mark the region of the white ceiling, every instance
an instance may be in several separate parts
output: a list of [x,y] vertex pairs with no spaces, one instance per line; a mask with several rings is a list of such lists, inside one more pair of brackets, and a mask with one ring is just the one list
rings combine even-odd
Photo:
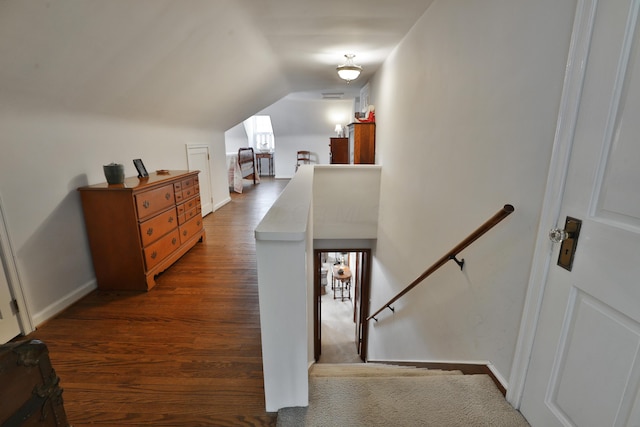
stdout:
[[[176,125],[226,129],[292,92],[346,92],[360,88],[433,1],[431,0],[42,0],[0,0],[0,90],[1,108],[36,108],[76,111],[93,114],[104,114]],[[349,86],[338,78],[334,68],[342,62],[344,53],[354,53],[358,64],[364,67],[363,75]]]
[[256,26],[265,37],[283,66],[293,71],[286,73],[295,90],[324,90],[331,91],[345,89],[345,83],[336,76],[335,67],[344,61],[344,54],[351,53],[356,55],[355,62],[365,68],[359,81],[366,81],[405,35],[432,2],[432,0],[323,0],[316,1],[300,0],[244,0],[245,4]]

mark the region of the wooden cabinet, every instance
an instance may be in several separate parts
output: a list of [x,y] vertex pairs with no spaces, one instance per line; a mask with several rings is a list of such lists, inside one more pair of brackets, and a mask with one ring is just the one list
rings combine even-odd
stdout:
[[198,242],[205,239],[202,217],[198,178],[198,171],[170,171],[165,174],[153,173],[146,179],[127,178],[123,184],[111,185],[104,183],[79,188],[98,287],[107,290],[150,290],[155,284],[155,276],[165,270]]
[[349,139],[345,137],[334,137],[330,139],[330,164],[349,164]]
[[375,164],[375,123],[352,123],[348,125],[349,141],[350,155],[351,159],[350,163],[357,164]]

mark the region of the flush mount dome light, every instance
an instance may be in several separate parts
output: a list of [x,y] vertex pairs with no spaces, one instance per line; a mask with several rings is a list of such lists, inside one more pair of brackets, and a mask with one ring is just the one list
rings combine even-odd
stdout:
[[352,54],[345,54],[346,59],[347,59],[346,63],[341,65],[337,67],[337,71],[340,78],[349,82],[356,79],[360,74],[362,70],[361,66],[354,64],[353,59],[356,56]]

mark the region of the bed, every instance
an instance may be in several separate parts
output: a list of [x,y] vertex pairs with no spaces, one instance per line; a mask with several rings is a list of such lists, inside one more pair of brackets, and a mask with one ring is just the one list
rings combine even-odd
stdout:
[[237,155],[230,156],[228,168],[229,178],[229,186],[232,187],[235,192],[242,193],[244,180],[252,180],[255,185],[260,181],[256,166],[256,160],[253,148],[247,147],[249,148],[240,148],[237,153]]

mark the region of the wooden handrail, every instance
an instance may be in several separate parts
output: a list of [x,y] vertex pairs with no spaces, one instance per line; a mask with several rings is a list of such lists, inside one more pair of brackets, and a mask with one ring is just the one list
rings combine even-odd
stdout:
[[366,319],[368,321],[372,319],[378,320],[374,317],[386,308],[393,310],[393,308],[389,306],[399,299],[450,260],[454,260],[462,268],[464,260],[458,262],[457,257],[459,253],[500,222],[515,210],[512,205],[506,204],[504,207],[461,242],[447,253],[416,279],[412,282],[403,290],[385,304],[378,310]]

